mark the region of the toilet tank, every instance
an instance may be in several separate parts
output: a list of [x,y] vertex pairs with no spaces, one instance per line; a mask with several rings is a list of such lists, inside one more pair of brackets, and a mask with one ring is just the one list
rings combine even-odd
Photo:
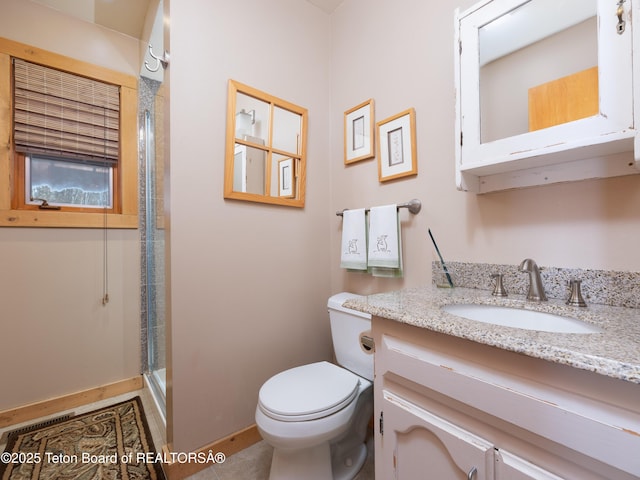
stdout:
[[353,310],[342,306],[343,302],[351,298],[362,298],[362,296],[350,293],[344,292],[329,297],[328,307],[333,345],[337,363],[341,366],[366,379],[373,381],[373,349],[362,344],[361,336],[365,335],[371,338],[371,316],[366,313]]

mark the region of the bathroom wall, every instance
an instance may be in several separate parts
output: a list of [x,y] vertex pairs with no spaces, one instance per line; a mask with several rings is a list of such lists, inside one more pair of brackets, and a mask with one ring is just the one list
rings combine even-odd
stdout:
[[2,15],[0,19],[0,35],[3,37],[118,71],[137,76],[140,70],[139,43],[136,39],[75,18],[29,0],[0,0]]
[[[140,272],[138,230],[108,230],[109,305],[103,306],[101,302],[103,293],[103,230],[97,229],[12,228],[0,228],[0,365],[0,411],[136,376],[140,373]],[[0,0],[0,36],[137,76],[138,41],[60,14],[48,8],[23,0]]]
[[[446,259],[469,262],[516,264],[528,256],[545,266],[634,271],[640,270],[640,257],[635,253],[640,232],[640,175],[555,185],[478,195],[456,191],[454,180],[454,128],[453,43],[454,9],[459,6],[463,10],[473,5],[475,1],[427,2],[420,0],[347,0],[332,14],[331,138],[331,210],[400,202],[415,198],[423,200],[423,211],[415,217],[402,210],[405,280],[375,279],[365,275],[347,273],[339,268],[340,220],[336,218],[331,225],[331,290],[350,290],[361,293],[370,293],[430,283],[431,260],[437,259],[426,229],[431,228]],[[375,99],[377,122],[412,106],[417,110],[418,177],[378,184],[376,158],[344,167],[342,160],[342,120],[344,111],[369,98]]]
[[[171,2],[171,65],[169,69],[171,88],[171,145],[169,237],[171,282],[170,311],[172,363],[169,374],[169,433],[174,451],[186,451],[201,447],[253,424],[258,391],[264,381],[281,370],[304,363],[332,358],[326,302],[330,294],[330,242],[336,219],[329,214],[332,191],[329,177],[330,17],[307,2],[299,0],[235,0],[231,2],[212,2],[208,0],[182,0]],[[228,79],[234,79],[304,107],[309,110],[306,204],[303,209],[268,205],[223,199],[223,183]]]
[[[252,424],[258,389],[266,378],[287,367],[332,357],[325,299],[339,290],[370,293],[429,283],[434,252],[426,230],[431,227],[446,259],[512,265],[529,256],[542,265],[639,271],[640,257],[634,253],[639,233],[640,175],[480,195],[458,192],[454,185],[453,9],[470,7],[474,1],[428,2],[421,0],[347,0],[330,16],[301,0],[239,0],[224,3],[205,0],[180,0],[171,3],[171,190],[169,228],[171,283],[171,423],[174,450],[187,452]],[[0,375],[2,409],[119,380],[140,373],[139,298],[140,284],[138,231],[109,231],[111,303],[101,307],[102,231],[93,230],[1,228],[0,235],[1,360],[6,367]],[[227,81],[229,77],[309,108],[307,202],[304,210],[223,200],[222,194]],[[139,47],[131,39],[75,21],[23,0],[0,0],[0,35],[136,75]],[[338,267],[341,221],[336,210],[406,201],[415,196],[423,201],[423,211],[415,217],[402,209],[405,279],[379,279],[345,272]],[[369,98],[375,99],[377,121],[414,106],[417,116],[418,177],[378,184],[376,159],[343,166],[343,112]]]

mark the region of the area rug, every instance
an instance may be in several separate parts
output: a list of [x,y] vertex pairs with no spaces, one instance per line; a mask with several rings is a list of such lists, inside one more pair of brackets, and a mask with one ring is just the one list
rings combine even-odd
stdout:
[[136,397],[126,401],[88,413],[15,431],[9,434],[6,449],[0,456],[0,479],[7,480],[165,480],[159,458],[156,454],[140,398]]

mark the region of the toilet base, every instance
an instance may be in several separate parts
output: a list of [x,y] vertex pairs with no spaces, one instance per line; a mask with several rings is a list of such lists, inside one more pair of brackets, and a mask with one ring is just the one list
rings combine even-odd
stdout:
[[273,454],[269,480],[332,480],[332,474],[329,442],[307,449],[289,451],[275,448]]
[[367,449],[366,444],[357,445],[348,453],[336,458],[331,459],[331,449],[328,442],[313,448],[290,451],[278,449],[274,449],[269,480],[352,480],[364,465],[367,455]]
[[365,444],[361,444],[352,449],[352,450],[349,454],[345,456],[338,462],[334,461],[332,467],[333,477],[330,477],[334,480],[352,480],[360,470],[366,461],[367,453],[367,448]]

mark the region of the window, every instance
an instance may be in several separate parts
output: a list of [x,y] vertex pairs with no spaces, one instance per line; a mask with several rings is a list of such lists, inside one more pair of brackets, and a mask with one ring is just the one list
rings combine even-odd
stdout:
[[9,105],[8,115],[0,123],[0,138],[9,138],[11,143],[0,151],[0,226],[105,227],[122,228],[137,228],[137,80],[132,77],[0,38],[0,116],[4,116],[4,106]]
[[24,205],[47,205],[53,208],[62,207],[97,209],[113,211],[114,207],[113,189],[114,167],[86,162],[76,162],[66,158],[52,158],[36,155],[26,155],[21,158],[24,162],[25,173],[24,178],[25,188]]
[[[113,212],[113,179],[117,180],[117,167],[119,156],[119,87],[22,60],[13,57],[13,137],[14,147],[19,162],[24,164],[24,174],[16,175],[17,181],[24,184],[25,195],[17,198],[16,204],[20,207],[31,205],[53,209],[101,208]],[[15,192],[23,190],[21,184]]]

